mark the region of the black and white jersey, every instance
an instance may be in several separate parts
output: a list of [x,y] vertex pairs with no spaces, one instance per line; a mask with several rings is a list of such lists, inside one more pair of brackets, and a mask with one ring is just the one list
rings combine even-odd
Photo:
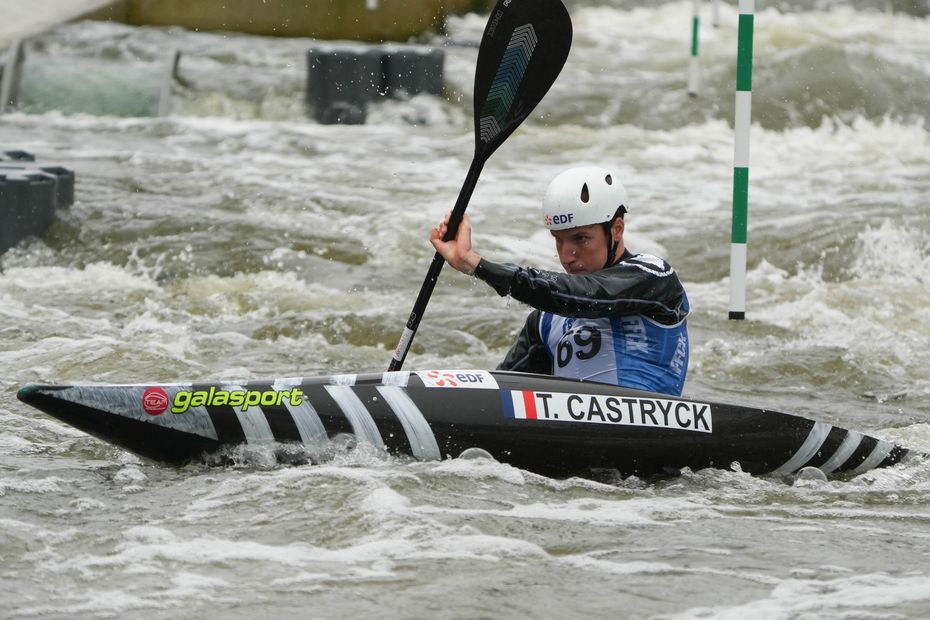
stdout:
[[667,262],[655,256],[625,251],[620,260],[612,266],[590,274],[580,275],[551,272],[482,260],[475,274],[502,295],[508,295],[535,308],[530,314],[518,339],[498,368],[608,383],[655,392],[680,395],[685,381],[689,355],[687,320],[690,309],[687,296],[675,271]]

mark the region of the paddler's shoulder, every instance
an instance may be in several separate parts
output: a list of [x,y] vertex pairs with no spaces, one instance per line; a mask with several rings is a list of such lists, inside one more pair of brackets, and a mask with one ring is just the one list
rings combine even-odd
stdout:
[[634,254],[625,249],[623,254],[618,262],[609,268],[612,269],[638,269],[654,275],[658,277],[666,277],[675,274],[674,268],[668,262],[661,258],[654,255],[643,253]]

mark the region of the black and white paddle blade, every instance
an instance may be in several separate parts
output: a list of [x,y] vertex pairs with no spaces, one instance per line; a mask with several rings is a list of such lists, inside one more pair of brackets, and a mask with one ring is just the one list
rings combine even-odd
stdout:
[[477,64],[474,93],[476,157],[487,159],[523,121],[543,98],[559,74],[568,56],[572,39],[572,26],[568,13],[561,0],[500,0],[492,11],[482,39]]

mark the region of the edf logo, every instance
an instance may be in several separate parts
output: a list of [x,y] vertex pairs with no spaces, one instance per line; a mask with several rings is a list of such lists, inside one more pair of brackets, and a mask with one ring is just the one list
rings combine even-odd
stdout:
[[546,215],[545,220],[545,225],[549,226],[554,225],[567,224],[573,222],[573,212],[568,214],[564,214]]

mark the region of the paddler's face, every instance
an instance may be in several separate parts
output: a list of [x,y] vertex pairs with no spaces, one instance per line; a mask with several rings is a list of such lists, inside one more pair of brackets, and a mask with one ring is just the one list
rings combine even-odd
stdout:
[[[559,259],[565,271],[571,274],[590,274],[603,268],[607,260],[608,248],[607,236],[602,225],[597,224],[587,226],[551,231],[554,238]],[[620,242],[617,252],[618,257],[623,251],[622,237],[624,228],[623,220],[618,218],[614,223],[611,229],[613,239]]]

